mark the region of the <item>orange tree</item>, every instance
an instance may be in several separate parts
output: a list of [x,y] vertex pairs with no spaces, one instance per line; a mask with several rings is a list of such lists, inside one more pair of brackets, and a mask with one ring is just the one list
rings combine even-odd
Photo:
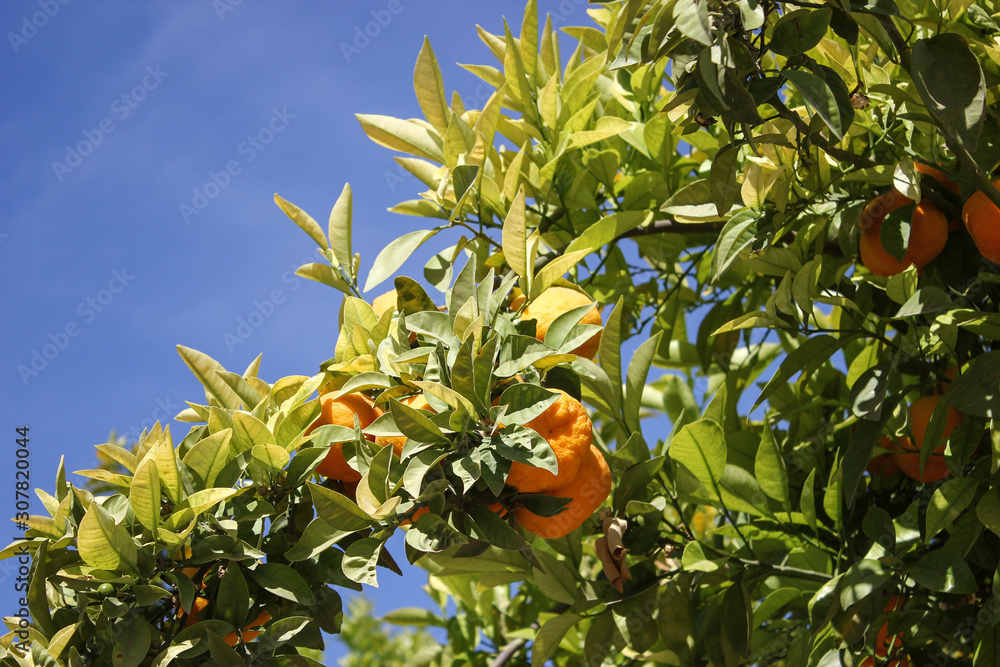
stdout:
[[[990,179],[1000,160],[998,8],[993,2],[677,0],[630,0],[592,5],[589,25],[555,30],[529,1],[521,24],[479,34],[496,61],[465,67],[496,90],[480,109],[447,92],[429,42],[418,53],[413,82],[424,119],[359,115],[363,130],[427,187],[418,197],[392,206],[416,227],[366,263],[351,248],[351,190],[345,186],[325,226],[279,196],[278,204],[329,260],[302,266],[298,273],[343,293],[339,339],[315,373],[264,381],[257,360],[240,374],[187,347],[178,349],[206,391],[176,418],[193,426],[180,437],[157,425],[132,448],[104,443],[92,491],[70,483],[60,467],[53,493],[39,492],[48,515],[30,517],[27,537],[0,555],[32,554],[27,624],[13,627],[0,647],[6,665],[318,665],[323,632],[337,632],[343,618],[338,590],[372,584],[401,557],[424,567],[441,613],[405,608],[389,615],[394,624],[443,626],[448,645],[420,651],[425,664],[688,665],[1000,665],[997,586],[1000,551],[1000,440],[990,422],[1000,404],[1000,323],[997,260],[1000,196]],[[419,247],[434,249],[419,281],[400,275],[376,312],[360,295],[388,280]],[[574,477],[525,492],[506,483],[512,466],[534,478]],[[320,397],[363,406],[361,417],[322,418]],[[389,554],[385,542],[398,529],[405,530],[405,553]],[[590,296],[591,301],[551,299],[553,286]],[[197,623],[182,615],[200,598]]]

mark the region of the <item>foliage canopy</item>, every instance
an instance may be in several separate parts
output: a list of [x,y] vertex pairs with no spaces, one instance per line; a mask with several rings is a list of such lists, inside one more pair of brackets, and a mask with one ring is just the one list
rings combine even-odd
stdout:
[[[60,466],[53,494],[38,490],[49,515],[29,517],[29,535],[0,554],[32,553],[30,651],[20,653],[14,618],[0,660],[4,665],[317,665],[322,634],[342,628],[339,588],[361,589],[397,566],[384,543],[405,524],[405,558],[425,568],[440,613],[404,608],[387,616],[396,625],[445,627],[449,645],[429,648],[423,635],[406,635],[427,664],[504,664],[515,656],[534,665],[734,665],[999,664],[1000,438],[993,426],[1000,372],[997,251],[977,229],[1000,225],[1000,195],[989,180],[1000,161],[998,9],[994,2],[675,0],[601,2],[588,9],[594,25],[562,28],[562,41],[531,0],[520,25],[480,35],[497,62],[464,66],[496,90],[479,110],[448,94],[429,41],[418,54],[413,81],[423,120],[359,114],[361,128],[428,189],[390,210],[415,217],[417,228],[385,246],[364,278],[351,244],[351,189],[345,186],[325,226],[280,196],[276,203],[317,244],[329,263],[306,264],[298,273],[344,293],[338,345],[316,374],[263,381],[258,357],[243,374],[227,371],[202,352],[178,348],[206,392],[177,418],[194,424],[179,441],[158,424],[132,448],[106,442],[89,489],[70,484]],[[565,499],[516,492],[504,482],[514,461],[556,471],[554,451],[528,424],[554,400],[553,388],[578,397],[592,409],[594,443],[609,461],[615,486],[604,509],[566,537],[546,541],[520,529],[515,508],[556,517]],[[898,262],[923,243],[916,212],[929,205],[955,221],[974,192],[975,207],[927,263],[880,274],[857,259],[864,234]],[[584,290],[603,307],[603,328],[583,321],[590,306],[569,309],[549,324],[542,342],[522,309],[554,285]],[[328,424],[309,432],[321,409],[317,393],[364,393],[382,413],[369,427]],[[377,314],[360,294],[385,282],[425,244],[435,250],[419,281],[395,276],[396,306]],[[362,476],[356,490],[313,474],[332,444]],[[870,202],[893,189],[910,203],[867,224]],[[254,642],[223,642],[264,610],[273,618]],[[187,626],[179,612],[201,594],[215,601],[201,621]],[[907,406],[930,395],[943,395],[921,419]],[[575,353],[600,330],[596,362]],[[406,437],[399,453],[366,437]],[[890,474],[889,461],[906,463],[916,474]],[[413,408],[405,399],[418,393],[430,409]]]

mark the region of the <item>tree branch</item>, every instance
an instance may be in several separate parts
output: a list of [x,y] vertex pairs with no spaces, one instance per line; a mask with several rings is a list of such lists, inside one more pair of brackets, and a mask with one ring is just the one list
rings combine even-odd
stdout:
[[776,94],[765,102],[770,105],[777,111],[780,117],[791,122],[799,132],[807,137],[814,144],[839,161],[848,163],[857,168],[866,168],[875,166],[875,162],[871,160],[839,148],[832,144],[824,137],[818,134],[810,135],[810,129],[807,123],[796,113],[787,107]]

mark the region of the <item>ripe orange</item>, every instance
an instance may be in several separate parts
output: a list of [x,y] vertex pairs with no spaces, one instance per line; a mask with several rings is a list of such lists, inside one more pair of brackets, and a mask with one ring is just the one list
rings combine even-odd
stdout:
[[[926,463],[922,477],[919,468],[920,453],[929,421],[936,405],[943,397],[937,393],[917,399],[909,407],[910,428],[914,439],[902,438],[898,449],[894,453],[895,460],[902,472],[913,479],[927,483],[937,481],[949,475],[944,456],[945,444],[936,447]],[[945,425],[942,438],[947,438],[963,417],[962,413],[948,405]]]
[[[307,434],[324,425],[338,425],[350,428],[354,428],[354,415],[357,415],[361,428],[366,428],[381,414],[362,393],[354,393],[335,398],[331,392],[320,397],[322,409],[320,417],[308,428]],[[326,477],[346,482],[355,482],[361,480],[361,474],[348,465],[342,453],[342,443],[334,443],[323,460],[316,469],[317,473]],[[370,440],[374,441],[374,437],[366,436]]]
[[570,502],[555,516],[547,517],[539,516],[522,507],[515,509],[514,513],[520,525],[526,530],[545,539],[554,539],[565,536],[583,524],[601,505],[608,496],[612,485],[610,470],[602,453],[592,445],[582,459],[579,471],[571,482],[546,494],[553,497],[570,498]]
[[[962,218],[966,227],[983,257],[992,262],[1000,262],[1000,209],[981,192],[977,189],[965,202],[962,212]],[[991,182],[996,187],[1000,187],[1000,178]]]
[[862,232],[858,242],[862,262],[869,271],[877,275],[890,276],[901,272],[913,264],[919,271],[942,251],[947,240],[948,224],[944,214],[926,197],[916,206],[911,219],[909,243],[902,261],[898,260],[883,248],[880,237],[881,226],[886,216],[897,209],[914,202],[894,189],[868,202],[859,219],[859,226]]
[[524,493],[545,493],[562,487],[574,480],[592,444],[593,438],[592,422],[581,403],[560,389],[560,397],[542,413],[526,424],[537,432],[548,442],[555,454],[558,462],[558,474],[519,462],[512,462],[506,483]]
[[[891,641],[892,646],[890,647],[890,639],[888,636],[888,621],[880,629],[877,634],[874,652],[880,658],[886,658],[891,647],[894,654],[900,649],[901,634],[895,635]],[[888,612],[896,611],[902,608],[905,602],[900,596],[892,596],[883,611]],[[907,657],[887,662],[888,667],[910,667],[910,662]],[[870,656],[861,662],[861,667],[874,667],[876,664],[875,657]]]
[[[521,316],[523,320],[535,319],[536,323],[536,336],[539,340],[544,341],[549,328],[556,318],[567,311],[580,306],[591,304],[595,306],[581,319],[580,324],[602,325],[602,319],[596,305],[590,297],[575,290],[558,286],[553,286],[545,290],[525,308]],[[600,331],[571,352],[583,357],[592,358],[597,354],[600,342]],[[516,305],[512,304],[512,308],[519,308],[520,304]]]
[[[885,453],[872,458],[868,464],[866,469],[872,477],[881,476],[886,479],[894,477],[900,473],[900,469],[892,453]],[[895,447],[890,438],[886,437],[878,440],[878,445],[887,450],[894,450]]]
[[[375,443],[381,446],[392,445],[397,456],[401,456],[402,450],[407,440],[406,436],[375,436]],[[419,410],[433,411],[423,394],[416,394],[401,401],[410,407]]]
[[[947,175],[935,167],[924,163],[916,162],[915,165],[916,171],[935,180],[952,193],[956,195],[960,195],[960,190],[958,185],[949,179]],[[948,219],[948,232],[956,231],[960,226],[961,222],[959,218]]]
[[[251,631],[250,628],[255,628],[265,625],[271,618],[270,614],[266,611],[261,611],[257,618],[245,626],[242,635],[244,642],[251,642],[261,633],[258,631]],[[199,615],[210,604],[207,598],[199,597],[194,600],[192,609],[185,622],[185,626],[188,627],[200,622]],[[235,631],[230,631],[223,639],[231,647],[235,646],[240,639]],[[178,608],[178,615],[184,615],[184,609],[180,605]]]

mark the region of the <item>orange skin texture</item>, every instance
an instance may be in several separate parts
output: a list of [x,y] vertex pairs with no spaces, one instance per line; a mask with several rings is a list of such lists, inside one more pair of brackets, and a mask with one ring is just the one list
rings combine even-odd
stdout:
[[[962,218],[968,231],[980,252],[984,257],[992,262],[1000,262],[1000,210],[981,191],[977,190],[965,202],[962,212]],[[996,187],[1000,187],[1000,178],[991,182]]]
[[[915,170],[925,176],[931,177],[951,192],[956,195],[960,194],[960,189],[958,185],[952,181],[941,171],[933,166],[922,163],[915,162]],[[948,232],[956,231],[961,226],[961,219],[955,218],[948,221]]]
[[[544,342],[547,331],[557,317],[567,311],[580,306],[595,303],[587,296],[569,288],[554,286],[545,290],[525,308],[522,314],[522,320],[534,319],[536,323],[536,338]],[[597,353],[600,343],[600,333],[598,333],[571,352],[575,354],[592,359]],[[580,324],[602,325],[601,317],[596,305],[581,319]],[[516,310],[522,303],[523,296],[515,299],[510,306]]]
[[610,470],[602,453],[595,447],[591,445],[588,454],[584,456],[578,473],[570,483],[546,494],[555,497],[570,498],[571,500],[558,515],[550,517],[543,517],[535,514],[523,507],[515,508],[514,513],[520,526],[527,531],[545,539],[555,539],[566,536],[584,523],[601,505],[611,492],[612,481]]
[[864,209],[859,219],[859,225],[862,231],[859,241],[859,246],[862,262],[871,273],[884,276],[896,275],[913,264],[919,271],[942,251],[947,240],[948,223],[943,213],[927,198],[916,205],[911,221],[909,245],[901,262],[885,250],[880,239],[881,226],[885,217],[893,211],[914,202],[895,190],[874,198]]
[[[354,428],[354,415],[357,415],[361,428],[366,428],[379,416],[379,412],[364,395],[356,393],[344,395],[336,399],[332,393],[320,396],[321,414],[306,432],[307,435],[319,427],[327,425],[338,425],[350,428]],[[342,443],[333,443],[323,461],[316,468],[317,473],[325,477],[346,482],[356,482],[361,480],[361,474],[349,466],[342,452]],[[374,437],[366,436],[369,440],[374,441]]]
[[[401,454],[407,440],[406,436],[376,436],[374,442],[381,446],[391,445],[398,458]],[[419,394],[406,398],[401,402],[417,410],[424,410],[434,412],[427,401],[423,394]]]
[[537,432],[548,442],[555,454],[558,462],[558,474],[519,462],[512,462],[506,483],[524,493],[546,493],[564,487],[576,477],[593,443],[592,423],[581,403],[560,389],[560,397],[541,414],[526,424]]
[[[894,454],[896,462],[902,472],[913,479],[926,483],[937,481],[950,475],[944,459],[945,444],[942,444],[933,451],[924,468],[923,476],[920,475],[919,465],[920,453],[930,418],[936,405],[943,396],[935,394],[916,399],[909,407],[910,426],[913,436],[913,442],[908,438],[901,439],[899,448]],[[962,420],[963,414],[949,405],[947,412],[945,425],[942,437],[947,438],[953,430]]]
[[[888,621],[880,629],[877,635],[875,649],[874,649],[876,656],[884,659],[888,654],[890,640],[888,636]],[[902,608],[905,602],[900,596],[892,596],[883,611],[888,612],[896,611]],[[908,657],[888,662],[889,667],[910,667],[910,662]],[[868,657],[861,663],[861,667],[874,667],[876,664],[874,657]],[[894,651],[899,649],[901,636],[898,634],[893,637],[892,642]]]
[[[270,614],[266,611],[261,611],[258,617],[244,627],[244,632],[242,632],[243,641],[250,642],[254,640],[260,633],[259,631],[250,631],[249,629],[265,625],[271,618]],[[209,600],[206,598],[199,597],[194,600],[192,610],[185,622],[185,626],[189,627],[201,621],[198,617],[203,610],[209,605]],[[239,641],[239,637],[235,631],[231,631],[222,639],[231,647],[235,646]],[[179,606],[179,615],[184,613],[183,608]]]
[[[894,477],[900,473],[900,469],[895,460],[894,455],[890,453],[886,453],[873,457],[870,461],[866,469],[872,477],[880,475],[886,479]],[[877,444],[887,450],[894,450],[895,448],[890,438],[886,437],[878,440]]]

